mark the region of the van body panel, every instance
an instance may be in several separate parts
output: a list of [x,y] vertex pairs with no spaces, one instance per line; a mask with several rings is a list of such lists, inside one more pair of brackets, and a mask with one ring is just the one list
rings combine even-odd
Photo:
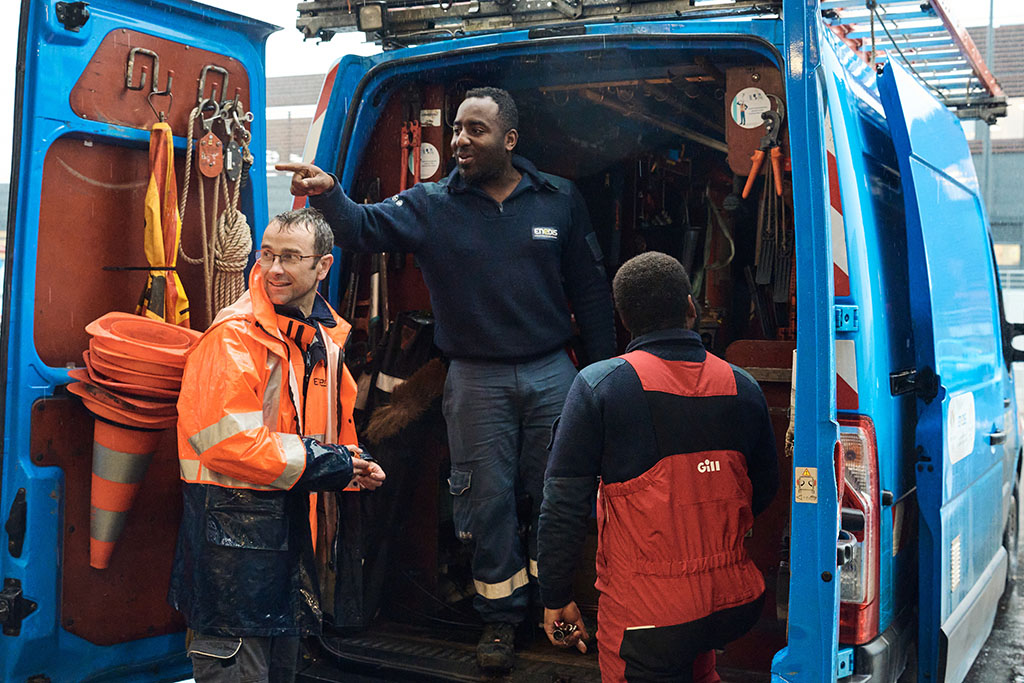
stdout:
[[[837,302],[857,305],[859,328],[856,332],[837,332],[837,338],[851,340],[856,350],[859,391],[857,413],[870,416],[879,445],[879,487],[892,493],[893,506],[882,510],[880,522],[879,632],[886,632],[909,603],[913,559],[906,536],[914,515],[912,466],[907,459],[912,450],[912,431],[905,427],[914,420],[912,399],[878,390],[880,379],[913,364],[906,279],[906,241],[903,232],[903,205],[892,142],[869,113],[881,107],[873,88],[865,87],[863,76],[874,77],[861,60],[843,60],[841,56],[850,50],[836,40],[825,40],[821,51],[828,97],[828,114],[834,133],[849,269],[850,297],[837,297]],[[890,635],[888,643],[900,640]],[[868,96],[874,107],[863,101]]]
[[946,651],[938,651],[940,627],[965,603],[976,603],[989,593],[987,584],[1006,574],[991,568],[1000,551],[1005,512],[1004,445],[988,436],[1015,427],[1004,423],[1004,373],[999,338],[997,287],[991,263],[987,224],[970,155],[961,127],[951,113],[897,64],[888,63],[879,78],[879,87],[900,165],[906,205],[909,254],[910,293],[918,377],[930,367],[938,377],[936,388],[919,395],[916,441],[918,449],[917,492],[922,522],[919,546],[919,572],[921,679],[959,681],[966,672],[965,661],[944,662],[946,653],[977,653],[991,628],[994,612],[987,615],[984,629],[950,629]]
[[817,503],[792,502],[791,526],[794,551],[791,555],[788,645],[773,658],[772,681],[803,682],[834,680],[837,670],[839,582],[835,548],[839,530],[838,492],[834,464],[834,450],[837,442],[834,298],[834,286],[825,153],[823,72],[820,61],[819,20],[816,2],[804,7],[790,2],[783,15],[786,60],[784,65],[792,172],[798,297],[797,302],[797,330],[794,473],[813,466],[817,472]]
[[[166,603],[166,586],[150,578],[169,574],[170,554],[98,571],[87,567],[88,527],[88,475],[91,438],[81,437],[85,448],[71,442],[92,430],[92,418],[57,388],[69,382],[66,365],[76,365],[74,357],[55,362],[40,350],[60,340],[57,330],[40,335],[40,319],[73,337],[102,312],[124,276],[102,270],[106,266],[125,266],[142,252],[142,204],[147,178],[148,121],[157,121],[146,102],[156,64],[141,55],[133,66],[136,86],[143,64],[151,76],[141,93],[125,89],[127,59],[132,46],[148,41],[167,50],[158,75],[159,87],[165,89],[174,51],[182,60],[205,51],[248,76],[245,105],[256,117],[250,149],[260,159],[265,147],[264,41],[274,26],[187,1],[98,0],[89,4],[89,17],[75,30],[63,24],[52,3],[24,1],[21,13],[17,131],[7,255],[10,280],[4,306],[4,444],[0,507],[6,516],[19,491],[24,491],[26,518],[23,543],[16,557],[3,542],[0,577],[19,581],[24,597],[37,605],[22,621],[18,635],[0,635],[0,679],[21,681],[36,675],[52,680],[90,680],[99,676],[138,681],[179,676],[188,670],[180,621]],[[178,72],[171,87],[174,99],[156,95],[151,102],[177,126],[195,105],[198,74]],[[266,219],[266,186],[263,174],[254,174],[241,206],[260,231]],[[154,497],[172,502],[164,510],[152,510],[166,527],[152,544],[173,549],[177,487]],[[76,88],[99,76],[102,86],[122,95],[89,100],[98,91]],[[103,302],[68,305],[85,288],[99,286]],[[120,310],[133,310],[142,284],[123,289]],[[70,478],[70,462],[81,459],[85,469]],[[117,214],[89,213],[88,208],[105,205]],[[114,49],[115,59],[96,58],[106,48]],[[184,154],[185,138],[175,137],[176,148]],[[167,469],[176,481],[176,464],[169,460]],[[85,240],[90,249],[79,250],[77,240]],[[132,233],[115,234],[124,225]]]

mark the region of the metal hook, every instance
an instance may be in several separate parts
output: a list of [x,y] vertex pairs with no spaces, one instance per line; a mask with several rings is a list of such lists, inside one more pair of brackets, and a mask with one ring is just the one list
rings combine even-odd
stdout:
[[140,78],[140,82],[138,86],[133,85],[133,74],[135,59],[138,53],[152,58],[153,62],[153,88],[155,91],[159,73],[159,56],[154,51],[139,47],[134,47],[130,51],[127,63],[125,82],[125,87],[130,90],[138,91],[145,88],[147,69],[144,65],[140,67],[141,74]]
[[[222,97],[228,91],[229,77],[229,73],[225,68],[215,65],[209,64],[203,67],[199,81],[198,94],[197,102],[202,103],[204,97],[207,73],[212,72],[219,74],[223,77],[221,92]],[[208,100],[217,100],[217,89],[215,84],[211,88],[211,94]]]
[[173,95],[168,87],[168,90],[163,92],[151,91],[147,96],[147,102],[154,113],[156,115],[159,122],[165,122],[167,118],[165,112],[157,110],[153,103],[152,98],[155,96],[166,96],[170,98],[170,104],[169,102],[168,111],[172,105],[173,107]]

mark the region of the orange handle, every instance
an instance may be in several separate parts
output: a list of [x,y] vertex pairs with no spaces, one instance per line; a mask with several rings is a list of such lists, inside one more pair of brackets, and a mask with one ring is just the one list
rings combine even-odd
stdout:
[[783,192],[782,179],[782,153],[780,147],[774,147],[771,151],[771,161],[774,174],[774,183],[777,196],[782,196]]
[[743,199],[747,199],[753,186],[754,181],[759,171],[765,155],[764,150],[757,150],[751,158],[752,162],[752,166],[745,185],[741,195]]

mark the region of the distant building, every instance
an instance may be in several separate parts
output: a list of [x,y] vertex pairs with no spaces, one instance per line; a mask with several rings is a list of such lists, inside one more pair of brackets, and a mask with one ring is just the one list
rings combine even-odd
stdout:
[[[991,184],[987,206],[1001,279],[1007,294],[1007,314],[1011,319],[1024,322],[1024,211],[1024,194],[1020,191],[1024,178],[1024,52],[1020,49],[1024,41],[1024,25],[1013,25],[995,28],[994,61],[988,66],[1001,85],[1009,101],[1008,115],[991,128]],[[978,122],[965,122],[980,182],[985,186],[985,172],[981,142],[975,132],[985,124]],[[967,29],[982,55],[986,53],[986,26]]]
[[292,198],[289,192],[290,176],[277,174],[273,167],[278,161],[301,160],[306,137],[324,78],[324,74],[305,75],[267,78],[267,149],[266,156],[270,215],[274,215],[291,208]]

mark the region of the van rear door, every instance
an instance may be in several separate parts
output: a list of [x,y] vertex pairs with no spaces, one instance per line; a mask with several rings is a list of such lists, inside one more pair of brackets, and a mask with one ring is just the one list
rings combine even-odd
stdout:
[[[167,605],[166,596],[181,504],[173,431],[165,432],[106,570],[90,568],[90,496],[93,420],[77,399],[61,389],[69,382],[68,367],[81,366],[88,339],[84,325],[109,311],[134,311],[148,274],[143,248],[143,221],[148,175],[149,129],[162,111],[173,131],[180,187],[188,119],[197,102],[199,81],[205,72],[204,96],[218,102],[237,97],[253,115],[249,150],[262,163],[265,145],[264,40],[276,27],[185,0],[92,0],[88,3],[22,0],[15,129],[0,367],[4,411],[0,522],[0,625],[0,680],[175,680],[189,670],[181,618]],[[265,174],[252,173],[242,190],[242,209],[258,230],[267,222]],[[204,324],[197,313],[205,303],[199,271],[179,260],[179,269],[192,305],[194,327]],[[189,253],[198,254],[198,199],[193,193],[183,233]]]
[[997,291],[989,252],[987,222],[968,145],[956,117],[898,64],[889,62],[877,80],[900,165],[906,208],[911,303],[916,362],[913,382],[903,385],[917,393],[916,462],[917,493],[921,520],[919,544],[919,681],[962,681],[990,631],[1006,574],[1007,555],[1001,544],[1004,504],[1003,444],[1008,427],[1004,422]]

